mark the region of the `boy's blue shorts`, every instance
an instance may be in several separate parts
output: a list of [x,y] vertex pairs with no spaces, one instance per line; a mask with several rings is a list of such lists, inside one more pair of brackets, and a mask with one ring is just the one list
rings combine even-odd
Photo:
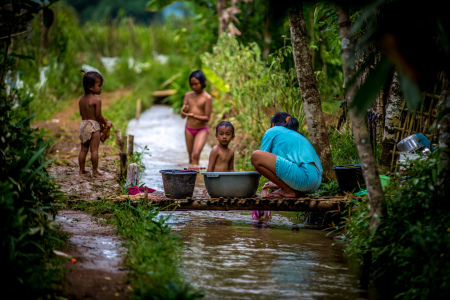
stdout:
[[321,183],[322,175],[319,171],[314,165],[309,163],[305,164],[303,163],[299,165],[283,158],[284,157],[277,156],[276,163],[276,176],[280,179],[293,189],[299,191],[307,193],[311,193],[318,189]]

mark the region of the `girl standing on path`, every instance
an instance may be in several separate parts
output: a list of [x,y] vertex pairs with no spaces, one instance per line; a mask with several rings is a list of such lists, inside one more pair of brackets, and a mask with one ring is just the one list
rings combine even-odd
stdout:
[[212,98],[204,89],[206,86],[206,79],[204,73],[200,70],[190,73],[189,81],[192,91],[185,94],[183,106],[181,112],[181,118],[187,118],[185,129],[186,144],[189,156],[189,164],[198,166],[201,152],[206,142],[209,131],[208,123],[210,119],[210,115],[212,110]]

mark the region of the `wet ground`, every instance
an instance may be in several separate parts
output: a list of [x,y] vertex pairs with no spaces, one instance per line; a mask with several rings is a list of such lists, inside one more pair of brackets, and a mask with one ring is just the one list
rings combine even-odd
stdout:
[[106,226],[104,220],[92,217],[84,213],[71,210],[63,210],[59,212],[56,220],[69,235],[69,239],[67,244],[61,251],[76,259],[76,263],[72,264],[67,261],[66,265],[68,269],[65,284],[65,296],[69,299],[127,299],[131,288],[127,284],[124,279],[128,272],[122,265],[122,258],[125,250],[121,245],[121,239],[115,232],[115,228],[111,226]]
[[[174,212],[162,212],[161,215],[166,216],[174,231],[181,235],[185,246],[183,271],[191,284],[196,288],[204,291],[206,299],[377,299],[375,295],[359,288],[358,270],[355,264],[344,259],[342,249],[325,231],[309,229],[301,224],[296,224],[295,217],[286,213],[274,212],[272,220],[252,220],[251,212],[241,211],[178,211]],[[158,190],[163,189],[162,177],[158,170],[169,169],[180,169],[188,167],[188,159],[185,147],[184,130],[185,120],[173,114],[170,108],[163,106],[155,106],[141,115],[140,121],[132,120],[129,124],[128,134],[134,134],[136,144],[149,147],[151,155],[146,157],[146,169],[142,176],[142,183]],[[194,195],[198,195],[205,189],[202,175],[198,174]],[[200,165],[206,166],[210,147],[206,146],[202,154]]]
[[[125,281],[127,270],[122,267],[123,250],[120,239],[112,226],[105,226],[104,220],[95,218],[79,211],[59,210],[56,222],[61,225],[62,230],[68,232],[69,237],[67,246],[60,250],[77,261],[73,264],[68,260],[66,264],[68,270],[64,284],[66,289],[62,296],[71,299],[127,299],[130,289]],[[78,99],[73,99],[66,109],[54,115],[52,120],[45,122],[35,122],[33,126],[51,130],[50,135],[55,138],[55,145],[50,149],[49,157],[57,160],[47,169],[53,176],[58,187],[70,200],[85,201],[94,201],[120,192],[120,188],[117,182],[114,160],[118,159],[116,148],[101,143],[99,150],[99,169],[105,171],[103,176],[93,177],[91,173],[90,152],[87,157],[86,175],[79,175],[78,158],[80,147],[78,136],[78,130],[81,120],[76,114],[78,110]],[[103,109],[107,107],[112,101],[130,92],[129,88],[111,93],[103,93],[101,97]],[[110,217],[106,213],[103,217]]]

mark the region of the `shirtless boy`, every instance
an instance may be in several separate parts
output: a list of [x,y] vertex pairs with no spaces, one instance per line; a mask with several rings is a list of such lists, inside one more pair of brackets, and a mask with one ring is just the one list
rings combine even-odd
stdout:
[[184,102],[181,113],[182,118],[187,118],[185,129],[186,144],[189,157],[189,164],[194,165],[199,165],[199,163],[201,152],[206,142],[209,131],[208,123],[210,119],[210,115],[212,110],[212,98],[204,89],[206,85],[206,80],[205,76],[201,70],[198,70],[191,73],[189,81],[192,91],[185,94]]
[[229,122],[220,122],[216,127],[216,133],[215,135],[219,143],[213,147],[210,153],[209,159],[208,172],[234,172],[234,151],[228,147],[229,143],[234,139],[234,126]]
[[113,125],[110,121],[106,121],[102,115],[101,108],[101,99],[94,95],[101,95],[103,81],[103,77],[97,72],[90,71],[88,72],[81,71],[85,73],[83,80],[83,85],[85,93],[79,100],[79,108],[82,119],[79,131],[79,137],[81,141],[81,148],[78,160],[79,160],[80,174],[85,174],[85,163],[87,154],[90,149],[91,154],[92,170],[94,177],[104,172],[98,170],[98,152],[100,141],[100,122],[111,128]]

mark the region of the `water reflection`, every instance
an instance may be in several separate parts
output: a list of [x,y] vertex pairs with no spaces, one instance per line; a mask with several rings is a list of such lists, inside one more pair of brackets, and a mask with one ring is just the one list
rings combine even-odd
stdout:
[[320,231],[302,228],[298,231],[292,231],[292,222],[282,213],[274,213],[274,221],[260,222],[250,219],[251,212],[183,212],[165,213],[174,229],[181,235],[188,250],[184,252],[185,272],[193,285],[198,288],[205,289],[206,299],[272,299],[276,298],[299,299],[361,299],[357,274],[342,257],[342,249],[338,246],[332,246],[333,240]]
[[[300,227],[289,219],[286,213],[274,212],[271,220],[265,221],[252,220],[250,211],[181,211],[177,212],[161,212],[162,216],[167,217],[174,231],[181,235],[185,245],[183,270],[192,286],[205,291],[206,299],[368,299],[367,294],[358,288],[358,272],[349,262],[345,260],[340,246],[331,246],[335,242],[323,232]],[[152,156],[146,160],[146,170],[142,177],[143,184],[159,190],[163,190],[162,177],[158,170],[187,167],[188,160],[184,136],[184,120],[173,114],[170,108],[163,106],[156,106],[143,113],[139,121],[130,121],[128,133],[134,134],[135,144],[149,146]],[[199,195],[204,189],[203,177],[199,173],[194,194]],[[207,144],[202,153],[201,165],[206,167],[210,148]]]

